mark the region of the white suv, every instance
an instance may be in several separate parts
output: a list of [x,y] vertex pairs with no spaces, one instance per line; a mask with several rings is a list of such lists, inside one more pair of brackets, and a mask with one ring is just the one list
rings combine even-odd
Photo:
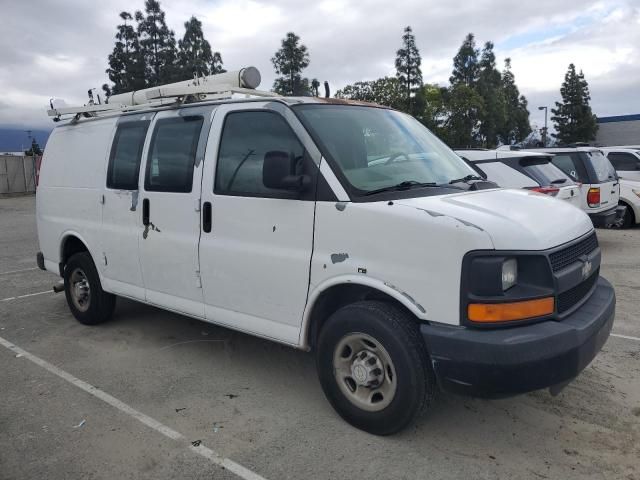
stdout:
[[74,119],[55,128],[46,146],[37,197],[38,265],[63,277],[67,302],[73,315],[83,324],[96,324],[111,318],[118,295],[315,353],[321,386],[336,411],[351,424],[375,434],[390,434],[406,426],[431,401],[437,388],[488,397],[503,396],[566,384],[587,366],[607,340],[614,319],[615,297],[612,286],[599,275],[601,252],[590,219],[567,203],[524,190],[478,189],[473,170],[415,119],[392,109],[328,99],[275,97],[186,102],[184,96],[166,105],[168,96],[180,89],[165,89],[161,104],[91,108],[84,119],[80,106]]
[[620,178],[637,181],[640,181],[640,147],[601,147],[601,149],[610,161],[620,177]]
[[620,223],[625,215],[625,206],[619,206],[620,190],[618,175],[607,158],[599,148],[582,146],[576,147],[568,147],[548,148],[531,150],[538,153],[543,152],[553,154],[552,161],[555,165],[572,178],[581,183],[582,208],[586,211],[596,227],[610,227]]
[[456,150],[456,153],[469,162],[472,167],[488,180],[494,182],[503,188],[522,188],[551,196],[566,201],[579,208],[582,206],[580,188],[572,179],[553,164],[551,155],[527,152],[496,150],[474,149],[472,150]]

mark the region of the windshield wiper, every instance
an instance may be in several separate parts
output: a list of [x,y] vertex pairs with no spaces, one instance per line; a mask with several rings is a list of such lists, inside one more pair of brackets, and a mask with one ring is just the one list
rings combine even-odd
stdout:
[[412,180],[407,180],[399,183],[395,185],[385,187],[369,191],[363,194],[367,196],[390,191],[397,191],[406,190],[417,187],[438,187],[437,183],[433,182],[419,182]]
[[466,183],[473,180],[485,180],[485,179],[477,175],[476,175],[471,174],[464,177],[458,179],[454,179],[450,181],[449,180],[449,184],[462,183]]

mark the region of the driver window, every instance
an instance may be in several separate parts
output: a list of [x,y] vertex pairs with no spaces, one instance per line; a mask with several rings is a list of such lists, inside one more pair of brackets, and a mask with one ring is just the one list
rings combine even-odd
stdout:
[[282,116],[274,112],[260,111],[243,111],[228,114],[225,120],[219,148],[214,189],[215,194],[243,196],[254,196],[284,198],[290,198],[294,195],[289,191],[268,188],[263,183],[263,166],[265,153],[275,151],[285,152],[299,162],[298,167],[302,172],[305,152],[302,145]]

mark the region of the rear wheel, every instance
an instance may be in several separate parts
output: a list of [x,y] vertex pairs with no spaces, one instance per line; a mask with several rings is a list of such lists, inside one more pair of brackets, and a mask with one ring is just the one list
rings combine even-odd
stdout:
[[622,221],[621,228],[632,228],[635,224],[635,217],[633,211],[630,206],[627,205],[626,208],[625,214]]
[[371,433],[381,435],[393,434],[408,425],[431,402],[435,388],[434,376],[426,349],[415,321],[404,311],[390,304],[376,301],[364,301],[345,306],[333,314],[325,323],[319,337],[316,355],[317,369],[324,393],[337,412],[348,422],[356,427]]
[[76,319],[81,323],[88,325],[93,325],[101,323],[109,319],[112,315],[115,305],[115,296],[103,291],[97,270],[88,252],[81,252],[73,255],[65,265],[64,274],[65,296],[70,309]]

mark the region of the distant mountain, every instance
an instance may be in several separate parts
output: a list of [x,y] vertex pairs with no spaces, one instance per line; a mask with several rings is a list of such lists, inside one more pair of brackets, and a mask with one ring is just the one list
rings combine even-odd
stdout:
[[[28,128],[21,128],[10,126],[0,126],[0,153],[7,152],[16,152],[26,150],[30,147],[30,141],[27,132]],[[43,150],[52,129],[33,128],[35,129],[31,129],[31,136],[34,137]]]

